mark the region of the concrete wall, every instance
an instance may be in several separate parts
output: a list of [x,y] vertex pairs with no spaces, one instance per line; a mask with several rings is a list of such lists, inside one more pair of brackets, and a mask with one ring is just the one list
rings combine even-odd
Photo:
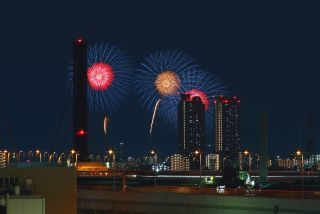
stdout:
[[44,196],[11,196],[7,198],[7,214],[29,214],[27,213],[34,214],[45,214],[45,200]]
[[24,185],[26,179],[32,179],[32,194],[37,195],[45,195],[45,214],[54,214],[58,213],[65,214],[76,214],[77,208],[77,199],[76,172],[74,168],[58,167],[38,167],[36,168],[5,168],[0,170],[0,177],[19,177],[20,183]]
[[101,190],[90,190],[78,189],[78,213],[107,213],[111,212],[118,213],[158,213],[197,214],[212,213],[217,214],[221,213],[226,214],[258,214],[276,213],[280,214],[285,213],[304,213],[316,214],[320,213],[319,200],[303,199],[271,198],[266,198],[250,196],[230,196],[208,195],[179,194],[175,193],[155,193],[148,192],[144,193],[140,192],[120,192]]

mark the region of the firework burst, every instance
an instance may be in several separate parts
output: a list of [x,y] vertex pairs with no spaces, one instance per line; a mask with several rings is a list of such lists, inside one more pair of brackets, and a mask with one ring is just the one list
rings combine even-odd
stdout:
[[114,79],[114,75],[112,67],[106,63],[98,62],[99,63],[95,63],[88,68],[87,74],[89,85],[90,86],[92,90],[101,91],[103,91],[110,87],[112,84]]
[[88,79],[88,102],[90,111],[101,112],[109,115],[118,108],[118,106],[125,101],[125,96],[129,93],[128,89],[132,81],[132,70],[131,61],[125,52],[113,45],[100,43],[88,47],[87,61],[88,65],[87,75]]
[[192,89],[187,91],[186,90],[185,94],[189,94],[191,100],[195,97],[199,97],[205,106],[205,108],[206,112],[209,108],[209,101],[208,97],[203,91],[196,89]]
[[[217,78],[216,78],[214,74],[207,72],[201,70],[196,68],[187,72],[183,73],[181,77],[181,86],[179,90],[178,89],[179,94],[190,94],[191,99],[196,96],[200,98],[203,103],[204,103],[206,112],[206,126],[210,128],[213,123],[213,109],[211,101],[213,96],[222,95],[226,94],[226,88],[222,82]],[[170,105],[164,106],[163,111],[167,121],[173,126],[175,127],[177,123],[178,105],[180,101],[180,95],[174,95],[176,96],[171,96],[167,103],[170,103]]]
[[196,67],[190,57],[189,57],[182,52],[180,52],[173,50],[163,50],[150,55],[149,57],[145,58],[145,62],[141,63],[141,67],[138,71],[136,87],[139,96],[139,100],[145,108],[149,111],[153,111],[151,123],[150,128],[150,136],[154,122],[156,112],[157,110],[162,117],[162,110],[163,106],[167,105],[167,98],[173,96],[177,94],[181,87],[181,83],[180,76],[184,73]]
[[159,94],[163,96],[168,96],[176,94],[177,92],[180,87],[180,81],[176,73],[175,73],[171,71],[166,71],[162,72],[158,75],[157,76],[155,80],[155,87]]

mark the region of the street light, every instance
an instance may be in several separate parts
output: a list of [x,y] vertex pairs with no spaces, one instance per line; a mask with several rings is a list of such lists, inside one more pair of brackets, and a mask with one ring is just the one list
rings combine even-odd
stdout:
[[42,161],[42,155],[40,151],[40,150],[37,149],[36,152],[37,155],[39,155],[40,160],[40,164]]
[[43,155],[43,157],[45,160],[46,162],[46,157],[48,161],[49,159],[49,154],[46,150]]
[[50,154],[49,157],[48,161],[50,164],[53,157],[53,154]]
[[249,175],[251,175],[251,154],[250,153],[246,148],[243,152],[244,155],[247,156],[248,156],[248,162],[249,166],[248,167]]
[[21,149],[18,154],[19,162],[21,162],[21,153],[23,156],[23,151]]
[[72,159],[74,154],[75,154],[75,164],[73,165],[77,166],[78,156],[77,158],[78,155],[74,149],[73,148],[70,152],[72,156]]
[[155,150],[151,150],[150,153],[153,157],[154,161],[154,185],[156,188],[157,173],[157,168],[156,170],[157,164],[157,154]]
[[302,152],[299,148],[296,152],[297,157],[298,156],[301,156],[301,179],[302,183],[303,195],[304,193],[304,177],[303,179],[304,173],[304,157]]
[[65,154],[63,153],[61,153],[58,158],[58,164],[61,164],[63,160],[64,162],[65,160]]
[[28,157],[30,161],[31,159],[33,162],[32,158],[33,160],[33,153],[31,149],[28,153]]
[[113,163],[113,186],[114,190],[116,186],[115,177],[115,170],[116,166],[115,161],[115,152],[111,149],[108,150],[109,155],[112,155]]
[[202,169],[201,158],[202,160],[201,156],[202,154],[200,150],[197,150],[194,152],[197,156],[199,153],[199,161],[200,159],[199,164],[200,168],[199,166],[200,179],[200,182],[202,182]]

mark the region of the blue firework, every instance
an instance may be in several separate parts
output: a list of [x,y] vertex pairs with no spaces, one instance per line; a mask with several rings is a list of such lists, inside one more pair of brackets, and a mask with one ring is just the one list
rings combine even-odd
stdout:
[[192,59],[188,56],[182,52],[174,50],[161,50],[147,57],[143,63],[141,63],[141,67],[137,69],[136,84],[136,89],[139,99],[142,104],[149,112],[153,111],[155,116],[155,114],[157,107],[160,115],[164,115],[161,112],[165,105],[167,105],[166,101],[168,97],[175,96],[178,92],[181,86],[181,80],[182,74],[197,67]]
[[[186,72],[182,74],[181,79],[181,86],[179,90],[179,94],[190,94],[191,98],[195,96],[200,97],[205,106],[206,111],[205,115],[206,119],[206,128],[212,128],[213,122],[213,97],[219,95],[225,95],[227,92],[225,85],[212,73],[207,72],[197,68]],[[180,102],[181,96],[178,95],[167,98],[166,103],[170,103],[163,107],[163,115],[170,124],[175,127],[177,125],[178,103]]]
[[88,68],[87,72],[88,82],[88,102],[90,111],[106,113],[108,116],[117,109],[119,105],[124,103],[129,92],[129,88],[132,82],[133,73],[131,60],[124,51],[113,45],[101,43],[88,46],[87,60]]

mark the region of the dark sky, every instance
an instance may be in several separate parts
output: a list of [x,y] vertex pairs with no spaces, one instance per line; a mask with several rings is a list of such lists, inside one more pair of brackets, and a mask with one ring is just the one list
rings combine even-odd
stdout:
[[[318,93],[320,88],[320,65],[319,61],[320,39],[319,21],[320,21],[319,5],[305,3],[295,4],[290,1],[276,4],[246,3],[239,1],[225,3],[210,1],[101,1],[79,1],[64,1],[60,3],[44,1],[10,1],[2,2],[0,11],[1,35],[1,45],[0,60],[1,66],[0,147],[24,149],[40,148],[46,150],[52,147],[67,93],[66,77],[72,56],[72,41],[80,35],[85,37],[90,43],[103,42],[115,44],[126,51],[138,62],[154,51],[165,48],[172,48],[184,51],[193,57],[202,68],[217,75],[228,86],[230,93],[241,97],[242,124],[241,141],[242,146],[258,152],[259,146],[259,112],[266,111],[269,117],[269,149],[271,153],[289,153],[299,146],[298,134],[301,129],[301,140],[304,145],[307,138],[307,114],[313,113],[318,123],[316,130],[319,134],[319,116],[320,102]],[[148,125],[151,115],[146,115],[132,94],[126,105],[113,115],[110,133],[110,142],[117,144],[124,139],[128,155],[145,153],[148,148]],[[153,140],[161,154],[170,154],[177,150],[176,133],[157,121]],[[90,145],[91,151],[103,150],[102,128],[102,117],[91,118]],[[63,149],[62,144],[70,143],[71,139],[63,137],[64,127],[58,135],[57,149]],[[62,119],[64,125],[70,117],[70,113]],[[317,142],[320,143],[320,137],[317,133]],[[206,143],[214,143],[212,139]]]

